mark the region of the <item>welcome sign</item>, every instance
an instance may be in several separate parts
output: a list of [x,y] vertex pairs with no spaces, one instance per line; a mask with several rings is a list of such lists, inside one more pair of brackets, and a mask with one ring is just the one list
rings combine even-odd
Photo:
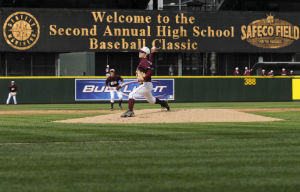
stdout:
[[144,46],[150,47],[155,46],[162,52],[208,52],[212,51],[219,52],[300,52],[299,34],[300,18],[300,13],[275,13],[277,14],[258,12],[197,12],[155,11],[119,10],[91,10],[85,9],[81,10],[67,9],[22,9],[0,8],[0,51],[12,52],[17,51],[40,52],[77,52],[81,51],[92,52],[114,52],[121,51],[132,52]]

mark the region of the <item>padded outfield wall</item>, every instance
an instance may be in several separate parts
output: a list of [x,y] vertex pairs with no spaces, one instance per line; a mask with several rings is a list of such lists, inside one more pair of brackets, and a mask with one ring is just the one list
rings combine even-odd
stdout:
[[[172,102],[209,102],[260,101],[285,101],[300,100],[300,80],[296,77],[292,78],[288,77],[247,77],[249,78],[241,77],[155,77],[153,78],[165,79],[174,79],[174,92],[175,100]],[[16,81],[16,85],[18,86],[18,100],[19,104],[36,104],[43,103],[47,104],[62,103],[76,103],[89,102],[87,101],[75,101],[75,79],[103,79],[106,77],[12,77],[4,77],[0,79],[0,86],[1,90],[0,95],[0,102],[4,104],[8,94],[8,86],[12,80]],[[90,101],[93,102],[106,102],[104,101]],[[132,77],[124,77],[127,78],[134,78]]]

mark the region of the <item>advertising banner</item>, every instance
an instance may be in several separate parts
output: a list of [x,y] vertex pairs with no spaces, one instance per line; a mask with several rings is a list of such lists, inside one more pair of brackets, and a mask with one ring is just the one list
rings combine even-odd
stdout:
[[[75,79],[75,101],[93,101],[110,100],[110,92],[109,88],[105,84],[106,79]],[[153,89],[152,93],[154,97],[164,100],[175,100],[174,79],[152,79]],[[139,86],[139,84],[136,79],[124,79],[124,82],[122,86],[121,91],[123,96],[123,100],[128,100],[129,93]],[[140,98],[137,100],[145,100],[145,98]],[[115,98],[118,98],[115,92]]]

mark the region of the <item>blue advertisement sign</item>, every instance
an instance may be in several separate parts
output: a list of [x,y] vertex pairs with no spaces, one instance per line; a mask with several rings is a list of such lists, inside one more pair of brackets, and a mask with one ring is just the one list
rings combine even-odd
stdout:
[[[110,100],[110,93],[109,89],[105,84],[106,79],[75,79],[75,101],[91,101]],[[152,79],[153,87],[152,93],[154,97],[164,100],[175,100],[174,79]],[[136,79],[124,79],[124,82],[122,86],[121,91],[123,95],[123,100],[128,100],[129,93],[139,86],[139,84]],[[145,98],[141,98],[137,100],[145,100]],[[115,92],[115,99],[118,98]]]

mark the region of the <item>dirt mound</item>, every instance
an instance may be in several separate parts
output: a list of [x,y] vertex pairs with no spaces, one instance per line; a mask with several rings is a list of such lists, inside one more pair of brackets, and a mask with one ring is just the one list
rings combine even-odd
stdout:
[[[118,110],[114,111],[106,110],[13,110],[1,111],[0,109],[0,115],[23,115],[42,114],[97,114],[95,113],[103,114],[107,114],[116,113],[120,114],[121,112]],[[300,111],[300,108],[243,108],[239,109],[231,109],[233,110],[241,112],[283,112],[296,111]],[[136,110],[136,114],[147,113],[147,110],[143,110],[142,112]],[[157,113],[160,110],[156,110]],[[204,110],[208,110],[206,109],[201,109]],[[180,110],[176,110],[174,111],[178,111]]]
[[169,112],[158,109],[147,109],[143,110],[135,110],[135,117],[127,118],[120,118],[121,113],[110,114],[106,115],[102,115],[94,117],[89,117],[76,119],[72,119],[57,121],[55,122],[66,123],[85,123],[108,124],[129,124],[160,123],[176,123],[199,122],[256,122],[277,121],[282,119],[278,119],[240,112],[235,110],[229,109],[176,109]]

